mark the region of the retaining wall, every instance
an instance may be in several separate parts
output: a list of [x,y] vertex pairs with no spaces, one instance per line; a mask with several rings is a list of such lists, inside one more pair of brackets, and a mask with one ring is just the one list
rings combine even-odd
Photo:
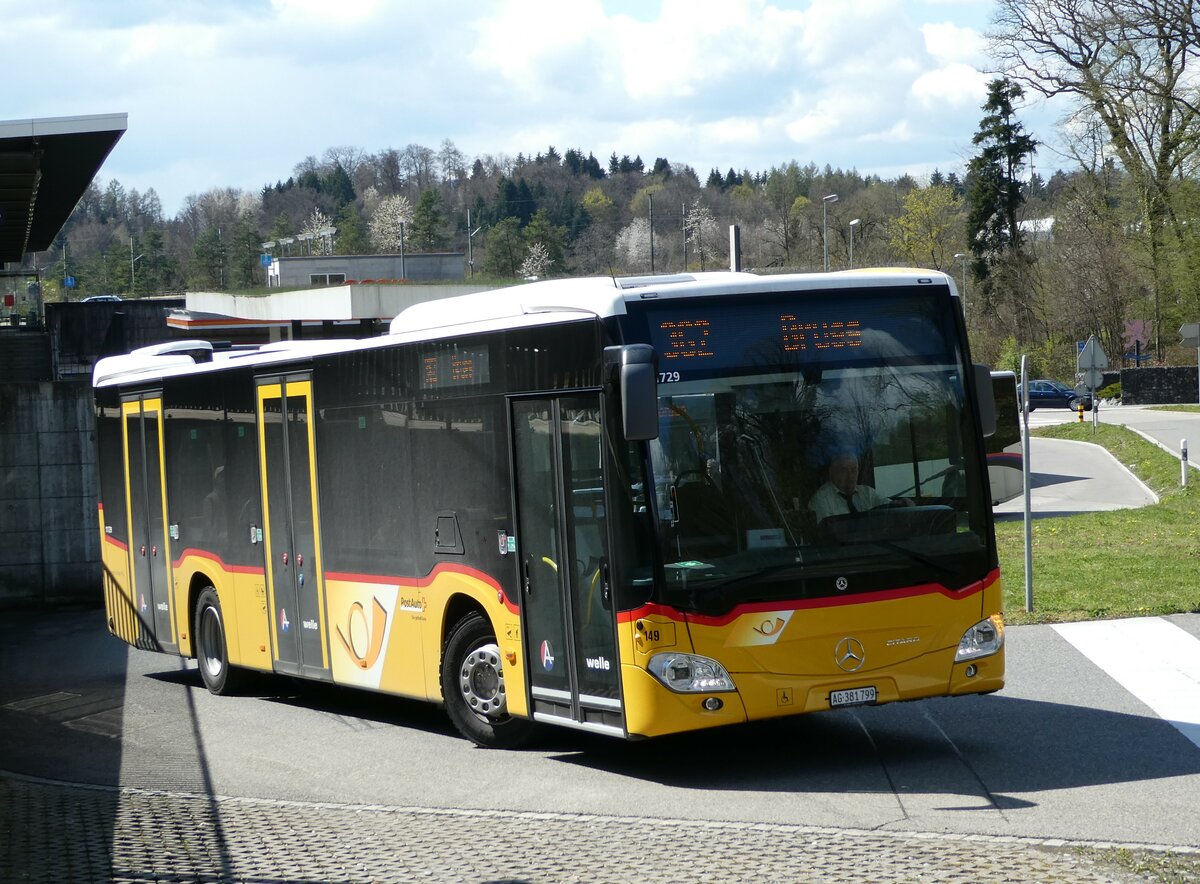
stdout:
[[101,584],[97,504],[98,494],[91,388],[87,380],[67,382],[35,382],[0,384],[0,607],[28,606],[95,601],[100,598]]
[[1150,367],[1122,370],[1120,375],[1123,404],[1136,405],[1185,403],[1200,403],[1200,393],[1196,366],[1167,366],[1163,367]]

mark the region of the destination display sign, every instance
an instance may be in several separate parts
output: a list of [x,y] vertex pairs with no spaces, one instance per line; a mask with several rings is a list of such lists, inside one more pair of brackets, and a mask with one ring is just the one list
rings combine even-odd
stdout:
[[[771,316],[778,331],[774,337],[783,353],[801,353],[807,351],[842,350],[862,347],[862,322],[859,318],[846,317],[811,319],[791,311],[780,311]],[[720,325],[706,316],[693,316],[658,319],[655,337],[664,343],[659,352],[660,358],[667,362],[711,359],[720,356],[727,336],[737,341],[739,348],[744,345],[741,329],[733,329],[733,335],[724,335]]]
[[421,355],[420,389],[425,390],[435,390],[472,385],[487,384],[490,378],[489,371],[488,352],[486,347],[464,349],[460,348],[441,350]]
[[732,369],[769,372],[795,370],[802,366],[833,366],[885,361],[901,365],[907,361],[928,362],[929,356],[945,357],[954,329],[947,327],[951,313],[933,300],[950,297],[945,286],[915,287],[839,295],[836,299],[806,293],[705,304],[701,298],[630,305],[630,314],[643,314],[647,339],[657,353],[660,380],[679,380],[724,373]]

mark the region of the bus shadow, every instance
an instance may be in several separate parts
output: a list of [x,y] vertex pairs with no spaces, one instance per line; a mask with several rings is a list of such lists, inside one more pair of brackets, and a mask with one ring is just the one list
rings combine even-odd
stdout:
[[[356,719],[373,724],[402,727],[433,734],[456,737],[457,732],[439,706],[425,701],[282,675],[262,673],[251,677],[239,696],[257,699],[269,703],[307,710],[329,717]],[[183,670],[148,673],[146,677],[195,690],[207,691],[198,669],[193,666]]]
[[1030,806],[1028,802],[1004,795],[1200,775],[1200,750],[1171,725],[1159,719],[1056,703],[995,696],[942,699],[823,713],[629,743],[579,739],[577,748],[550,750],[554,760],[684,789],[707,790],[749,790],[773,793],[891,791],[893,778],[903,775],[906,791],[944,792],[947,779],[982,782],[1000,809]]

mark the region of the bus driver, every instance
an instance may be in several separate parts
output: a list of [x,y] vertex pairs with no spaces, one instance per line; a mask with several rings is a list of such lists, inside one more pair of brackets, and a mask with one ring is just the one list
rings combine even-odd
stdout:
[[860,465],[856,455],[847,451],[836,454],[828,466],[828,479],[811,497],[809,507],[819,522],[831,516],[861,512],[887,505],[893,501],[878,492],[874,487],[858,483]]

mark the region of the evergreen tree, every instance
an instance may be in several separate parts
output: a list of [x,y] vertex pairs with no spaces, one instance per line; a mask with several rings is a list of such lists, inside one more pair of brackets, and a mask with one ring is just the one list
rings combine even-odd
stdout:
[[445,220],[441,206],[441,198],[437,190],[432,188],[422,193],[414,209],[410,227],[412,241],[415,247],[428,251],[435,251],[444,246],[446,237],[444,232]]
[[969,162],[966,200],[968,248],[974,258],[972,275],[979,282],[975,287],[974,310],[987,326],[989,334],[995,339],[1014,338],[1020,345],[1033,340],[1035,335],[1037,293],[1032,274],[1032,257],[1024,251],[1018,215],[1025,197],[1018,175],[1038,145],[1016,119],[1013,104],[1024,93],[1019,85],[1002,77],[991,82],[983,109],[986,113],[972,142],[980,148],[980,153]]
[[335,163],[330,172],[326,175],[322,185],[322,192],[332,198],[334,206],[337,210],[347,204],[355,201],[356,195],[350,178],[340,163]]
[[975,260],[976,275],[983,279],[989,273],[989,267],[1001,259],[1008,250],[1019,252],[1022,246],[1018,215],[1025,198],[1018,176],[1026,161],[1035,151],[1038,142],[1024,132],[1022,124],[1016,120],[1013,102],[1024,94],[1020,84],[1001,78],[989,83],[988,97],[982,108],[986,113],[972,142],[980,148],[980,153],[968,164],[969,184],[967,196],[968,214],[968,241]]
[[526,244],[521,234],[519,222],[516,218],[508,217],[498,222],[488,230],[485,243],[486,251],[483,267],[484,272],[499,276],[516,277],[526,252]]
[[359,255],[372,253],[371,245],[365,229],[364,221],[356,203],[351,202],[343,206],[338,216],[336,224],[338,230],[335,248],[337,255]]
[[564,258],[567,236],[566,228],[552,223],[546,210],[542,209],[537,212],[522,232],[527,245],[541,244],[549,261],[548,268],[537,275],[544,275],[548,272],[553,273],[565,272]]

